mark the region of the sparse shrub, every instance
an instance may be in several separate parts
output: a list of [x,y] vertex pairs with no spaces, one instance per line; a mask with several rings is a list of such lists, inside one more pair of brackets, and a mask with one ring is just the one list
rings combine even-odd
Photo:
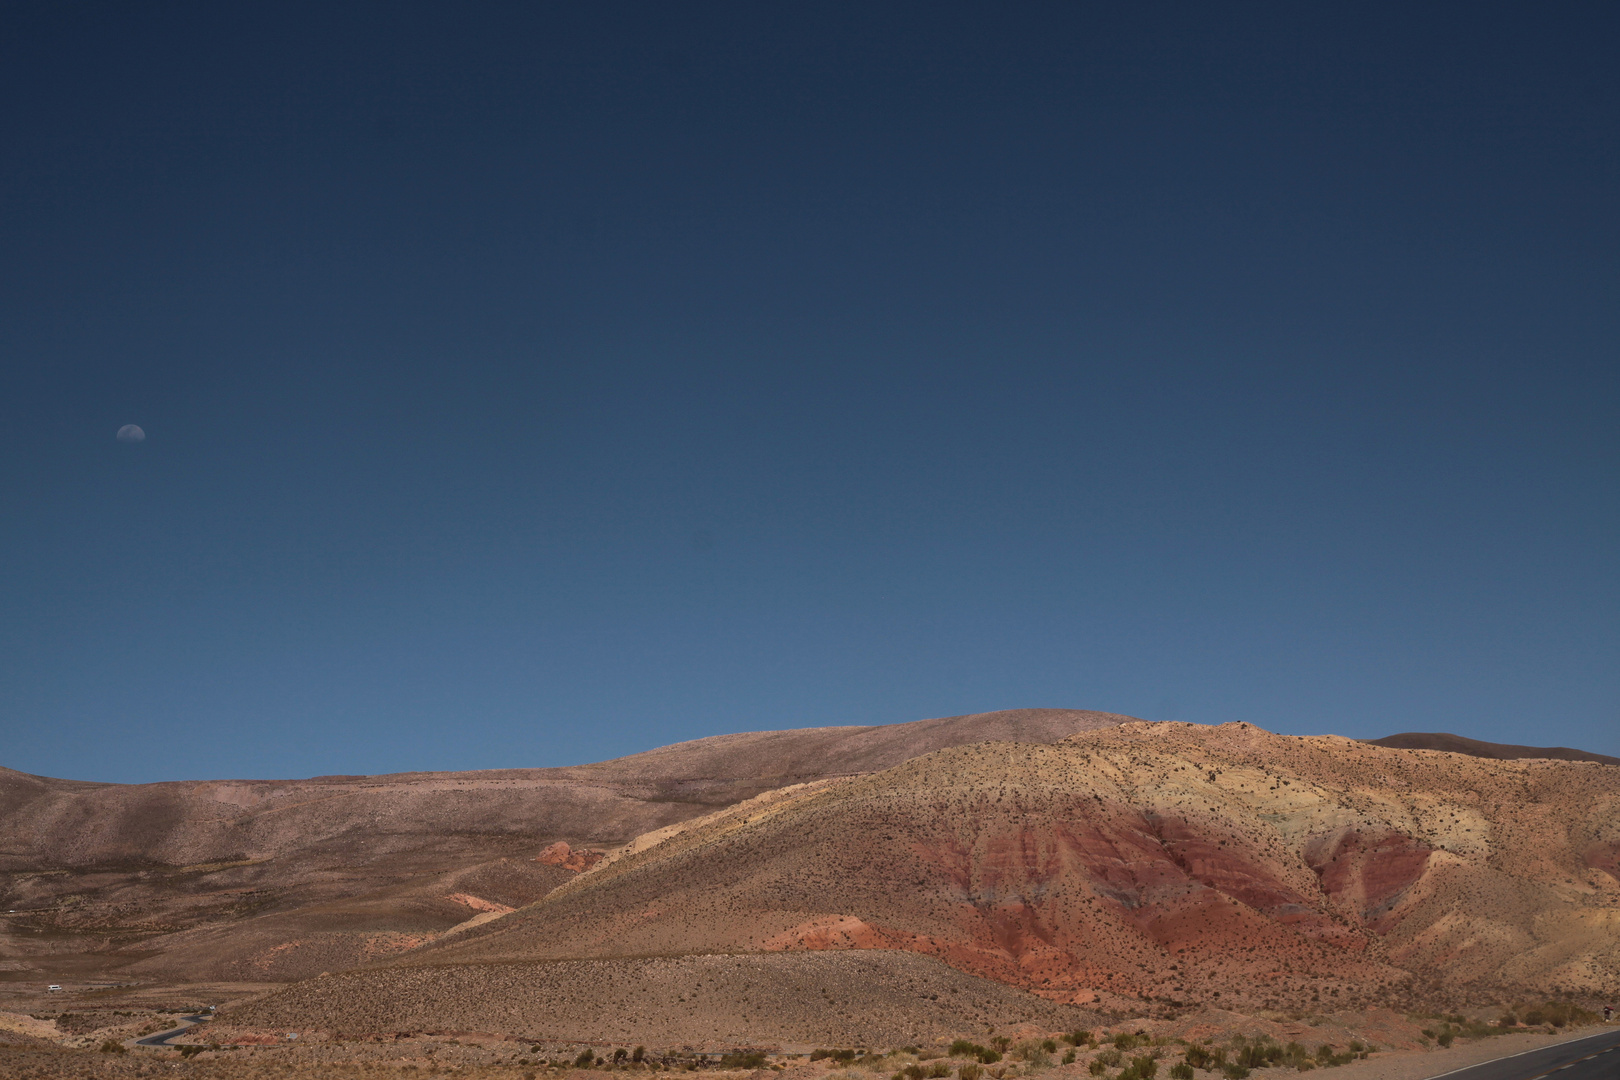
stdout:
[[1435,1039],[1439,1044],[1443,1048],[1451,1046],[1455,1037],[1455,1032],[1448,1027],[1440,1032]]
[[1169,1073],[1170,1080],[1193,1080],[1195,1073],[1193,1067],[1184,1061],[1171,1066]]
[[1093,1059],[1088,1066],[1089,1071],[1092,1076],[1103,1076],[1107,1071],[1107,1067],[1101,1060]]
[[1250,1075],[1251,1070],[1247,1067],[1238,1063],[1228,1063],[1222,1068],[1223,1075],[1229,1080],[1246,1080]]
[[594,1051],[587,1049],[582,1051],[574,1061],[573,1066],[580,1068],[589,1068],[593,1066],[595,1059]]
[[983,1053],[985,1048],[968,1040],[959,1038],[951,1043],[948,1049],[949,1056],[966,1057],[977,1057]]
[[1071,1064],[1075,1062],[1078,1053],[1072,1046],[1064,1054],[1062,1058],[1062,1064]]
[[638,1045],[634,1049],[631,1055],[631,1060],[636,1063],[642,1063],[645,1059],[645,1047]]
[[1114,1047],[1121,1051],[1127,1051],[1132,1049],[1139,1045],[1139,1040],[1136,1035],[1121,1032],[1115,1035],[1111,1041]]
[[1064,1042],[1077,1047],[1089,1043],[1091,1034],[1088,1030],[1080,1029],[1073,1032],[1064,1034],[1062,1038]]
[[997,1050],[1004,1053],[1011,1046],[1011,1039],[1005,1036],[994,1036],[990,1041],[992,1046]]
[[1051,1064],[1050,1054],[1044,1043],[1033,1040],[1026,1040],[1019,1043],[1012,1049],[1013,1056],[1020,1060],[1027,1062],[1032,1068],[1044,1068]]
[[177,1048],[184,1059],[188,1059],[201,1053],[206,1047],[198,1045],[183,1045]]
[[1157,1070],[1157,1061],[1152,1054],[1134,1057],[1129,1066],[1120,1072],[1118,1080],[1153,1080]]
[[119,1040],[107,1039],[98,1047],[99,1051],[104,1053],[121,1054],[127,1053],[127,1049]]
[[1202,1045],[1192,1045],[1187,1047],[1184,1056],[1186,1063],[1193,1068],[1209,1071],[1218,1068],[1224,1063],[1224,1052],[1218,1051],[1212,1051]]
[[1042,1041],[1041,1045],[1044,1050],[1049,1053],[1055,1053],[1059,1044],[1054,1040],[1049,1038]]
[[925,1076],[931,1080],[941,1080],[951,1075],[951,1065],[946,1061],[935,1061],[928,1065]]
[[968,1062],[961,1065],[958,1074],[960,1080],[981,1080],[983,1070],[982,1066],[974,1062]]
[[1120,1050],[1116,1048],[1111,1048],[1100,1052],[1094,1060],[1101,1063],[1106,1067],[1114,1067],[1120,1065],[1122,1058],[1122,1054]]
[[986,1049],[979,1057],[980,1062],[985,1065],[992,1065],[1002,1060],[1002,1055],[999,1051],[992,1049]]
[[764,1067],[766,1063],[766,1054],[760,1051],[744,1052],[740,1051],[723,1055],[720,1061],[720,1068],[755,1070]]

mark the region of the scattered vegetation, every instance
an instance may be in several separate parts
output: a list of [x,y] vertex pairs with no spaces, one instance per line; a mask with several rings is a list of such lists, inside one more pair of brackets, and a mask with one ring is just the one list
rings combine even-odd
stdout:
[[[951,1043],[948,1051],[950,1056],[976,1058],[980,1063],[985,1065],[994,1064],[1002,1060],[1002,1054],[1000,1050],[1005,1048],[992,1049],[969,1041],[965,1039],[958,1039]],[[1000,1038],[991,1041],[1004,1044],[1009,1041],[1004,1038]]]
[[[766,1064],[766,1054],[761,1051],[739,1051],[723,1055],[720,1060],[720,1068],[747,1069],[751,1070],[763,1068]],[[615,1061],[619,1060],[624,1051],[620,1051],[615,1054]]]

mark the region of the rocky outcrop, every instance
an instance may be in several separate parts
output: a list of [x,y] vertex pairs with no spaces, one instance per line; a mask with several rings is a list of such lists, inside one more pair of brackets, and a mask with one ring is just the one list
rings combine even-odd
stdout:
[[605,856],[605,852],[596,850],[574,849],[565,841],[559,840],[548,846],[536,857],[535,861],[545,865],[559,867],[577,874],[595,865]]

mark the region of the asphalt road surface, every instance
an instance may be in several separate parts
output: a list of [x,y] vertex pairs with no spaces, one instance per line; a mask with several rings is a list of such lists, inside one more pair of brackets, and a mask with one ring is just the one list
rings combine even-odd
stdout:
[[1610,1030],[1586,1037],[1498,1059],[1442,1074],[1448,1080],[1617,1080],[1620,1076],[1620,1030]]
[[136,1045],[143,1046],[164,1047],[168,1046],[168,1040],[181,1035],[197,1024],[208,1021],[211,1015],[205,1013],[199,1013],[182,1017],[182,1022],[180,1026],[173,1029],[136,1040]]

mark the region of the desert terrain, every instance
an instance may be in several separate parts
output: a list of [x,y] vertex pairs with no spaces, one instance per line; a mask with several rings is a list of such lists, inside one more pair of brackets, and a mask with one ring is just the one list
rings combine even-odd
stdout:
[[[1350,1071],[1515,1030],[1553,1039],[1620,992],[1620,768],[1588,755],[1471,743],[1460,751],[1273,734],[1243,723],[1209,727],[1070,710],[1022,710],[874,728],[833,728],[719,737],[574,769],[118,787],[4,774],[6,937],[0,939],[0,1075],[137,1075],[142,1062],[165,1061],[207,1075],[389,1075],[412,1068],[512,1077],[574,1068],[586,1051],[624,1069],[723,1067],[823,1076],[978,1079],[946,1050],[959,1040],[997,1049],[990,1080],[1041,1072],[1151,1080],[1075,1031],[1141,1040],[1167,1067],[1191,1045],[1319,1047]],[[191,1051],[131,1046],[189,1009],[213,1004],[215,1017],[175,1039]],[[851,1062],[808,1055],[826,1048],[869,1051]],[[1298,1067],[1303,1049],[1253,1067]]]
[[987,739],[1047,742],[1130,718],[1081,710],[1035,709],[926,720],[894,725],[808,729],[716,736],[586,766],[280,781],[242,780],[122,785],[51,779],[0,769],[0,913],[0,951],[0,981],[101,982],[129,980],[271,982],[307,977],[407,951],[483,916],[536,901],[582,866],[536,858],[557,842],[587,851],[622,845],[640,835],[794,783],[874,772],[942,747]]

